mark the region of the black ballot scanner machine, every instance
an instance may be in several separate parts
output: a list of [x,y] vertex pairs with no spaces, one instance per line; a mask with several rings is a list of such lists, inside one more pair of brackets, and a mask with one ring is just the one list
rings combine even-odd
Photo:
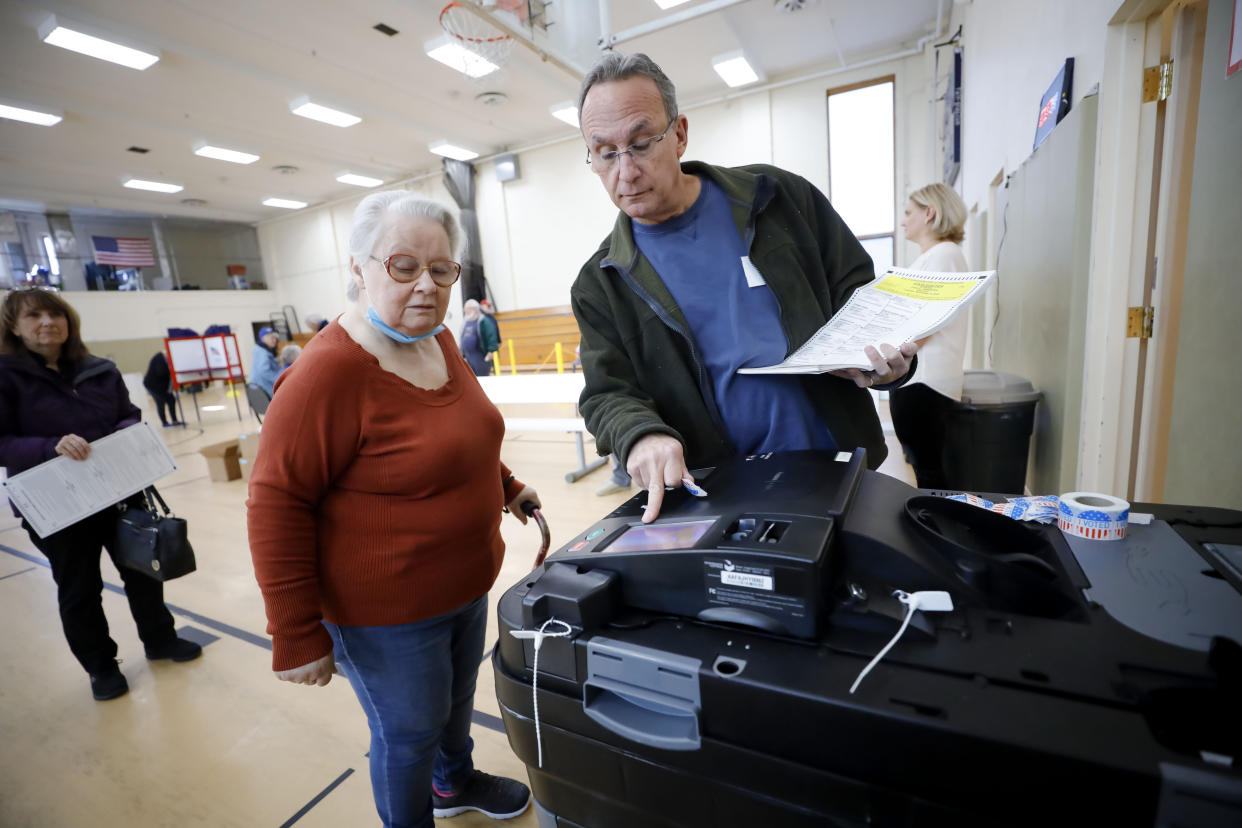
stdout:
[[[642,525],[643,492],[559,549],[546,563],[503,594],[498,607],[499,642],[492,656],[499,705],[511,746],[527,766],[541,828],[608,828],[864,826],[1242,826],[1242,513],[1222,509],[1152,506],[1157,518],[1118,541],[1088,541],[921,491],[867,469],[862,453],[792,452],[740,458],[694,474],[706,497],[668,490],[659,519]],[[918,592],[948,593],[952,610],[911,612],[904,633],[851,693],[861,671],[896,635],[908,613],[901,596]],[[531,632],[543,629],[538,655]]]

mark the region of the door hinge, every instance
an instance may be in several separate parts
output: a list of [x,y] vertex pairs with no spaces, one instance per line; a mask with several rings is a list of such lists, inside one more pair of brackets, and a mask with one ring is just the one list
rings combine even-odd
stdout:
[[1154,319],[1154,306],[1142,306],[1140,307],[1129,307],[1128,312],[1126,334],[1126,338],[1134,338],[1147,339],[1152,336]]
[[1173,73],[1173,63],[1170,59],[1155,66],[1145,68],[1143,78],[1143,103],[1164,101],[1171,94]]

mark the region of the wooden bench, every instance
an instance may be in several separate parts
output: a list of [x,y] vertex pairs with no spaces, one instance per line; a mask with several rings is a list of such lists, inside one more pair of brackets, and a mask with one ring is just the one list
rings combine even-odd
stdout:
[[[576,406],[584,386],[584,376],[580,373],[527,374],[478,377],[479,383],[494,405],[571,405]],[[608,458],[598,458],[588,463],[585,456],[583,435],[587,431],[582,417],[505,417],[506,431],[549,431],[574,433],[579,467],[565,475],[566,482],[575,482],[604,464]]]
[[575,351],[581,336],[569,305],[563,305],[496,313],[495,317],[500,333],[500,344],[498,373],[510,374],[515,366],[518,372],[556,372],[555,344],[561,342],[563,365],[568,366],[575,360]]

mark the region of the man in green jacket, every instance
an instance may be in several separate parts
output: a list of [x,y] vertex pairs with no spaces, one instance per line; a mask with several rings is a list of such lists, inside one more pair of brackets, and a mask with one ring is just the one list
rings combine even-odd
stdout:
[[914,366],[915,343],[865,349],[873,370],[848,369],[828,375],[738,375],[737,368],[775,364],[811,337],[874,272],[870,258],[819,190],[800,177],[767,164],[728,169],[680,159],[687,147],[688,121],[678,113],[673,84],[647,55],[607,53],[585,77],[578,100],[588,162],[621,212],[611,234],[582,268],[571,290],[571,303],[581,331],[581,357],[586,383],[579,406],[600,452],[619,455],[633,479],[649,493],[644,523],[657,517],[665,488],[691,478],[688,470],[733,455],[797,449],[867,449],[869,465],[876,468],[887,455],[879,419],[866,388],[900,386]]

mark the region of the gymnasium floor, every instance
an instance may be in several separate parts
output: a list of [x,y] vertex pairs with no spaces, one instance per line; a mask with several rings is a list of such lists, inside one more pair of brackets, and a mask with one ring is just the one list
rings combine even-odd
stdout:
[[[143,828],[169,826],[336,828],[379,825],[371,798],[366,755],[369,737],[365,718],[346,681],[338,677],[323,689],[283,683],[272,678],[262,601],[252,573],[244,524],[245,481],[212,483],[198,448],[258,428],[242,399],[243,421],[219,391],[200,395],[200,406],[225,403],[225,410],[202,413],[201,424],[162,431],[181,468],[158,485],[172,509],[189,521],[199,571],[166,586],[166,599],[182,635],[204,643],[203,657],[185,664],[146,661],[112,563],[103,556],[104,605],[131,692],[105,703],[92,700],[86,675],[70,654],[60,629],[53,582],[47,565],[7,507],[0,514],[0,621],[8,631],[0,640],[0,822],[4,828]],[[571,435],[510,434],[501,453],[506,463],[540,492],[553,536],[553,549],[625,500],[626,493],[597,498],[593,491],[607,479],[607,466],[575,484],[565,484],[564,474],[577,464]],[[525,780],[525,766],[511,753],[500,723],[489,664],[480,668],[473,732],[477,767]],[[530,569],[539,541],[538,530],[506,516],[502,528],[508,555],[490,599],[488,647],[495,641],[494,601]],[[496,824],[470,812],[437,825],[464,828]],[[890,459],[881,470],[909,479],[895,442],[890,435]],[[531,810],[503,825],[533,828],[538,822]],[[148,399],[144,417],[155,419]]]

